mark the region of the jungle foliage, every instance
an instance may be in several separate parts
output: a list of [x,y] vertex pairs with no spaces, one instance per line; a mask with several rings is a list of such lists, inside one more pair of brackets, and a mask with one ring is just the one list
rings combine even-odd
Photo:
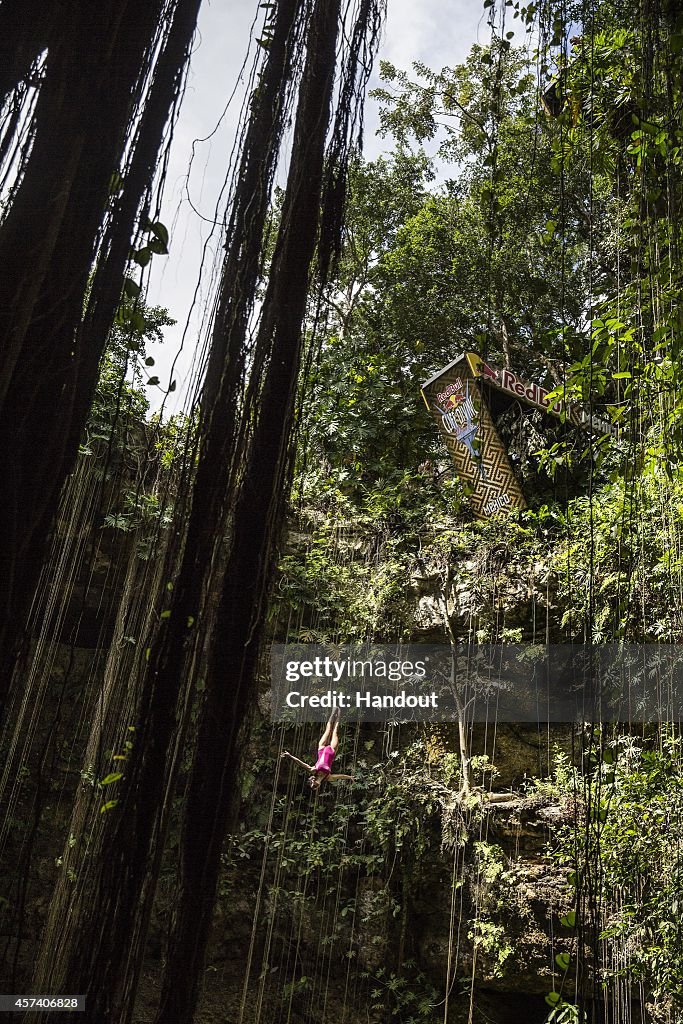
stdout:
[[[382,62],[382,127],[393,148],[385,157],[353,167],[344,254],[328,300],[328,317],[302,397],[302,437],[296,498],[317,535],[311,553],[324,549],[332,520],[352,522],[408,574],[433,524],[471,531],[470,551],[489,535],[494,546],[511,528],[545,546],[544,562],[564,605],[558,628],[567,636],[675,641],[681,633],[674,599],[680,572],[680,425],[680,233],[682,130],[680,126],[681,24],[665,13],[637,28],[624,28],[621,9],[602,3],[580,33],[579,10],[541,23],[541,55],[535,59],[495,32],[490,46],[475,46],[464,65],[435,72],[415,64],[412,74]],[[621,427],[619,438],[559,434],[540,415],[521,409],[512,453],[524,480],[532,511],[499,528],[468,523],[467,499],[444,457],[441,442],[419,398],[420,381],[468,347],[611,419]],[[507,18],[531,21],[539,12],[506,4]],[[559,105],[551,117],[540,102],[550,88]],[[374,592],[359,566],[358,594]],[[313,560],[304,574],[315,589]]]
[[[295,617],[277,613],[276,629],[328,643],[389,635],[416,638],[440,627],[422,613],[429,596],[449,608],[460,639],[675,643],[681,640],[683,477],[681,266],[683,19],[674,5],[647,6],[634,21],[632,5],[487,3],[493,42],[474,47],[465,65],[438,70],[381,64],[382,127],[391,149],[384,157],[354,167],[345,246],[307,387],[302,394],[302,436],[295,492],[298,535],[281,563],[280,599]],[[577,766],[559,764],[553,794],[569,816],[550,846],[569,871],[568,894],[576,906],[559,921],[573,948],[556,954],[556,987],[547,995],[549,1022],[596,1020],[605,1012],[602,999],[621,1005],[624,988],[641,986],[646,1020],[674,1022],[680,1012],[680,743],[676,731],[651,729],[640,739],[617,734],[579,736]],[[617,438],[556,434],[540,416],[520,410],[516,455],[531,507],[524,513],[474,523],[419,394],[420,382],[467,348],[597,412],[620,427]],[[508,939],[484,918],[480,936],[504,962]],[[509,30],[533,22],[539,50],[519,48]]]
[[[81,444],[81,458],[146,462],[103,526],[143,537],[126,570],[131,630],[110,654],[88,745],[98,768],[81,775],[36,975],[36,988],[93,989],[97,1015],[131,1021],[159,872],[173,821],[176,868],[158,1024],[195,1018],[217,895],[228,910],[248,861],[260,862],[270,904],[261,913],[272,935],[278,905],[300,936],[315,906],[328,907],[323,956],[343,955],[369,1001],[369,1020],[429,1024],[441,998],[418,956],[419,892],[452,857],[451,903],[462,898],[468,960],[448,973],[446,995],[479,974],[496,983],[524,965],[523,932],[536,918],[517,893],[527,884],[519,863],[486,835],[484,796],[497,769],[450,736],[357,733],[355,782],[311,805],[309,792],[280,779],[274,758],[248,751],[248,721],[261,698],[259,673],[268,612],[271,636],[329,644],[364,639],[668,643],[681,640],[683,477],[681,205],[683,198],[683,21],[674,4],[583,3],[483,0],[491,37],[455,68],[381,66],[381,122],[388,152],[367,162],[354,149],[360,106],[381,24],[381,0],[360,0],[349,23],[339,1],[265,3],[255,85],[242,127],[204,393],[191,420],[145,423],[147,388],[159,385],[143,346],[169,323],[166,311],[148,307],[127,266],[145,267],[170,242],[164,225],[147,217],[164,126],[180,89],[197,9],[196,0],[151,4],[142,21],[127,2],[120,20],[111,2],[92,37],[92,10],[79,0],[62,29],[48,17],[18,19],[0,88],[25,100],[31,73],[41,78],[34,149],[25,149],[8,107],[8,133],[22,169],[2,208],[0,255],[22,250],[2,281],[0,326],[8,337],[0,434],[23,428],[2,456],[12,487],[0,552],[17,593],[0,611],[0,660],[13,664],[62,484]],[[545,908],[559,939],[546,970],[548,1022],[602,1020],[606,1000],[622,1009],[637,986],[652,1024],[678,1020],[681,988],[680,741],[676,729],[644,729],[640,737],[580,727],[551,778],[528,782],[528,801],[553,804],[550,851],[562,875],[562,894]],[[420,382],[468,348],[613,421],[618,437],[573,433],[520,406],[510,427],[510,450],[527,492],[530,510],[476,523],[419,394]],[[68,55],[73,51],[104,55],[119,70],[117,91],[107,94],[108,62],[75,81]],[[278,989],[283,1014],[313,998],[314,986],[298,968]],[[295,122],[287,189],[272,202],[281,142]],[[87,155],[100,136],[99,106],[106,110],[107,141],[93,177]],[[52,202],[54,187],[73,175],[75,184],[61,212]],[[241,795],[246,824],[223,850]],[[29,242],[49,235],[55,244],[36,264]],[[71,168],[75,128],[90,142]],[[0,0],[0,28],[17,9],[16,0]],[[444,916],[450,970],[455,912]],[[269,822],[262,778],[274,782]],[[144,65],[145,52],[161,55],[158,68]],[[18,573],[20,540],[30,572]],[[259,984],[272,971],[265,952]]]

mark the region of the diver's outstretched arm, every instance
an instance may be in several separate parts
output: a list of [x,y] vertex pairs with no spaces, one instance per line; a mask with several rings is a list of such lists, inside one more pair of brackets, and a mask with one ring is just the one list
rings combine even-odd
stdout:
[[332,781],[341,780],[355,780],[355,776],[346,774],[331,774],[327,777]]
[[280,756],[283,758],[288,757],[298,765],[310,772],[315,770],[315,766],[311,766],[307,764],[297,757],[293,755],[287,751],[283,751]]

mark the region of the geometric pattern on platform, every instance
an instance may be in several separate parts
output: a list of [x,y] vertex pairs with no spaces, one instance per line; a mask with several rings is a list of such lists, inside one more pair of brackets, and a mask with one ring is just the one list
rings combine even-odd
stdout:
[[497,432],[482,396],[480,386],[464,353],[422,385],[423,398],[438,425],[459,476],[469,486],[471,507],[477,516],[485,518],[498,512],[526,507],[524,496],[509,459],[506,449]]

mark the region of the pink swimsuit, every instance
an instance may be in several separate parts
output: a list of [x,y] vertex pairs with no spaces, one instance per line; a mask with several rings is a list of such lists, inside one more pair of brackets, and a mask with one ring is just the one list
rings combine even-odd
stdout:
[[332,765],[335,755],[335,751],[333,747],[329,745],[318,749],[318,758],[316,762],[314,770],[317,772],[322,772],[326,774],[331,774]]

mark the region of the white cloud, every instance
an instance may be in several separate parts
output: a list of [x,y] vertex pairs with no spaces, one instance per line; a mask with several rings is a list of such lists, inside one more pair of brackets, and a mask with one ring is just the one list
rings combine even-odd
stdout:
[[381,56],[401,67],[408,68],[412,61],[418,60],[436,69],[460,63],[464,60],[471,46],[477,39],[478,28],[481,24],[485,37],[488,32],[485,22],[481,0],[452,0],[448,4],[442,0],[389,0],[385,44]]

